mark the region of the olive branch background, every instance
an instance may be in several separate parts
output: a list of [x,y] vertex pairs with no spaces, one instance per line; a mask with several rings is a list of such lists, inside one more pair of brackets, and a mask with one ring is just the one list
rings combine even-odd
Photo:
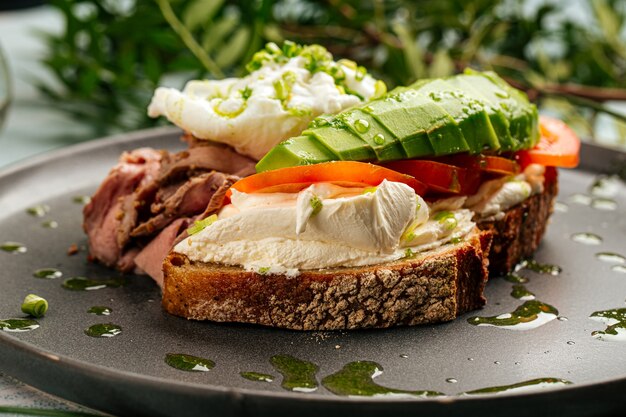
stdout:
[[467,66],[494,70],[515,86],[524,90],[544,110],[563,118],[586,137],[593,137],[597,117],[602,114],[610,115],[626,145],[626,116],[606,103],[626,102],[626,2],[619,0],[579,1],[575,7],[567,0],[468,0],[464,1],[420,0],[50,0],[50,4],[65,17],[65,29],[58,35],[43,35],[48,48],[43,63],[55,76],[55,83],[40,83],[39,88],[57,106],[88,122],[100,134],[151,126],[163,122],[146,117],[146,107],[155,88],[163,84],[180,88],[189,79],[240,76],[252,54],[269,41],[280,43],[286,39],[302,43],[320,43],[336,56],[353,59],[392,86],[410,83],[419,78],[451,75]]

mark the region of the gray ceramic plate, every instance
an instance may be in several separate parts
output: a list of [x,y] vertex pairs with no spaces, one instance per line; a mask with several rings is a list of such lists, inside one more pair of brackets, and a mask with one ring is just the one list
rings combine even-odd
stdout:
[[[26,293],[36,293],[48,299],[51,308],[36,330],[22,333],[0,332],[0,369],[46,391],[113,414],[136,415],[278,415],[296,412],[300,415],[338,414],[358,411],[360,415],[398,414],[443,415],[526,415],[537,412],[568,415],[600,415],[623,410],[626,403],[626,343],[597,340],[590,334],[607,326],[588,317],[595,311],[625,307],[626,277],[615,259],[611,262],[600,261],[594,254],[605,251],[626,255],[626,187],[620,182],[613,202],[590,198],[589,189],[599,173],[624,164],[625,154],[585,145],[582,168],[561,172],[560,204],[535,260],[560,265],[564,271],[557,276],[521,271],[529,280],[525,287],[540,300],[557,308],[559,317],[533,330],[521,331],[470,325],[467,320],[473,315],[494,316],[510,312],[525,302],[510,296],[513,284],[501,278],[488,284],[486,308],[447,324],[384,330],[322,333],[296,332],[249,326],[192,322],[165,314],[160,308],[158,288],[146,277],[130,277],[126,286],[88,291],[68,291],[61,286],[65,279],[80,276],[101,280],[117,276],[115,272],[86,262],[86,240],[81,229],[81,206],[73,197],[91,194],[123,150],[144,146],[175,149],[181,146],[173,129],[158,129],[78,145],[13,166],[0,175],[0,242],[13,241],[25,244],[27,252],[14,254],[0,251],[0,318],[23,317],[19,306]],[[283,377],[269,360],[276,355],[287,355],[319,366],[312,383],[320,385],[312,392],[291,391],[281,387]],[[181,353],[211,359],[216,364],[209,372],[185,372],[169,366],[164,360],[169,353]],[[353,396],[337,395],[326,377],[359,360],[365,374],[342,380],[343,386]],[[531,391],[515,390],[469,396],[458,393],[553,377]],[[122,333],[110,338],[91,338],[83,330],[97,322],[121,325]],[[447,396],[428,398],[404,396],[392,390],[437,390]],[[596,246],[573,241],[571,235],[589,231],[603,238]],[[64,275],[57,279],[33,278],[35,269],[57,267]],[[273,376],[273,382],[245,380],[241,372],[256,372]],[[87,313],[91,306],[108,306],[113,312],[107,317]],[[42,217],[35,217],[26,210],[42,203],[51,209]],[[81,251],[73,257],[65,253],[71,244],[77,244]],[[384,388],[376,388],[367,375],[377,367],[375,383]],[[57,221],[58,228],[43,227],[42,222]],[[359,396],[356,387],[379,396]],[[549,384],[558,380],[571,381],[572,385]],[[293,387],[304,387],[295,380]]]

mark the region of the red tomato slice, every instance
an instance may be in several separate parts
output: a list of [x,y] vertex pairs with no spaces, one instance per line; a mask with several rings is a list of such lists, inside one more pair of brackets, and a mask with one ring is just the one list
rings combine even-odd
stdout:
[[403,173],[409,174],[427,185],[430,191],[442,193],[465,194],[471,194],[475,193],[480,183],[480,170],[468,169],[439,162],[428,160],[401,160],[387,163],[384,166]]
[[[314,183],[312,182],[304,182],[300,183],[287,183],[274,185],[259,189],[254,192],[256,193],[296,193],[308,187]],[[366,183],[353,182],[347,181],[329,181],[336,185],[349,188],[366,187],[371,187],[371,185]]]
[[577,166],[579,162],[580,141],[574,132],[564,123],[558,119],[542,116],[540,118],[540,127],[541,137],[539,143],[533,149],[517,152],[515,156],[519,163],[524,167],[531,163],[535,163],[547,166],[551,166],[573,168]]
[[442,158],[441,161],[457,166],[469,169],[480,170],[487,173],[506,175],[517,175],[520,171],[520,165],[514,160],[499,156],[473,155],[461,154],[463,155],[453,155],[449,157]]
[[[417,194],[423,195],[427,188],[425,184],[408,175],[397,172],[380,166],[367,163],[351,161],[334,161],[325,163],[283,168],[259,173],[242,179],[233,184],[231,188],[248,193],[271,190],[281,190],[279,186],[284,185],[283,189],[296,190],[298,191],[313,183],[320,182],[330,182],[342,185],[351,184],[358,184],[362,186],[377,186],[384,180],[404,183],[414,189]],[[231,189],[227,193],[228,198],[232,194]]]

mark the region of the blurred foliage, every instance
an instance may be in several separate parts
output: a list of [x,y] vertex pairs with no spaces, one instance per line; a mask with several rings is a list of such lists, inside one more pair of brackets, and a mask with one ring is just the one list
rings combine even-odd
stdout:
[[605,107],[605,101],[626,101],[626,2],[622,0],[596,0],[573,2],[566,0],[476,0],[454,1],[432,0],[155,0],[50,0],[50,4],[65,16],[65,29],[61,34],[45,36],[48,47],[44,63],[55,75],[59,83],[39,87],[59,107],[88,121],[102,132],[151,126],[159,122],[148,118],[145,110],[154,89],[163,83],[180,88],[187,79],[243,75],[246,61],[268,41],[281,42],[288,39],[301,43],[318,43],[324,45],[337,57],[350,58],[367,67],[391,87],[426,77],[447,76],[468,66],[495,70],[545,108],[564,118],[588,136],[598,113],[608,113],[621,120],[620,129],[626,129],[625,117]]

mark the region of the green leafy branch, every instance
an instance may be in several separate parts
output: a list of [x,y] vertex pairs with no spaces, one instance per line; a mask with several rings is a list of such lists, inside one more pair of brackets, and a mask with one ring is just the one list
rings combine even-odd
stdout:
[[93,0],[50,0],[51,5],[62,13],[66,23],[64,31],[56,35],[45,35],[48,50],[43,62],[55,78],[55,83],[41,83],[40,90],[59,107],[75,114],[102,131],[135,129],[160,123],[145,116],[145,109],[155,88],[163,84],[180,87],[189,79],[244,74],[246,61],[268,41],[281,42],[288,39],[301,43],[320,43],[337,57],[352,59],[367,67],[390,86],[410,83],[417,78],[447,76],[468,66],[494,70],[522,89],[542,107],[576,120],[589,131],[597,114],[604,113],[624,122],[624,115],[606,106],[607,101],[626,101],[626,2],[619,0],[593,0],[582,5],[589,22],[567,18],[564,9],[568,3],[546,2],[531,12],[525,9],[526,0],[468,0],[463,2],[384,0],[135,0],[125,9],[111,7],[118,3]]
[[209,74],[216,78],[223,78],[224,76],[221,68],[217,65],[200,45],[196,41],[191,33],[187,28],[176,16],[170,4],[169,0],[155,0],[159,7],[164,18],[178,35],[187,47],[202,64]]

